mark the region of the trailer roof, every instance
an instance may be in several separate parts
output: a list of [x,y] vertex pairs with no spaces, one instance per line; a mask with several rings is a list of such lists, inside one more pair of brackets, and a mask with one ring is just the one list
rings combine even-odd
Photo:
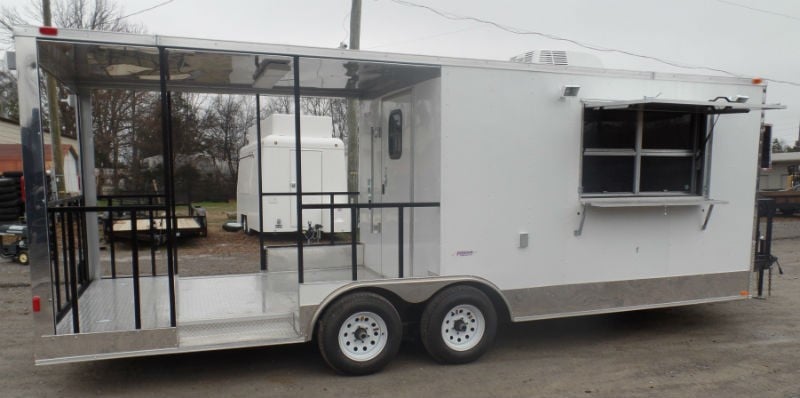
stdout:
[[[38,27],[23,26],[14,28],[14,37],[34,37],[39,39],[39,58],[41,66],[68,85],[77,87],[108,88],[158,88],[158,48],[169,49],[170,90],[247,93],[251,92],[289,94],[293,85],[291,73],[281,74],[295,57],[300,57],[300,81],[304,95],[371,96],[392,91],[439,75],[441,66],[477,67],[495,69],[530,70],[553,73],[595,75],[663,80],[693,81],[710,83],[752,85],[751,79],[729,77],[616,70],[568,66],[529,64],[516,62],[443,57],[243,42],[82,30],[58,29],[56,35],[43,35]],[[257,83],[258,78],[267,81],[267,85]]]

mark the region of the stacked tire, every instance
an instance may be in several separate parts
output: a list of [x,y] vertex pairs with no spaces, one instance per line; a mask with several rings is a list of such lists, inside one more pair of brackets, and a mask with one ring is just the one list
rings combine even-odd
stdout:
[[0,178],[0,223],[12,223],[19,222],[24,212],[24,203],[22,199],[21,182],[22,172],[4,172]]

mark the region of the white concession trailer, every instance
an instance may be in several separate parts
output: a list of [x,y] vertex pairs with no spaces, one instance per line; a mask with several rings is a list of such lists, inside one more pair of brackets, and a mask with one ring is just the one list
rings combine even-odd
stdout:
[[[398,351],[405,322],[417,327],[428,353],[443,364],[476,360],[493,342],[498,321],[521,321],[745,299],[751,296],[756,185],[763,110],[781,107],[766,104],[766,84],[749,79],[437,57],[21,26],[15,29],[22,138],[24,148],[36,363],[43,364],[316,341],[326,361],[339,372],[362,375],[382,369]],[[139,272],[138,258],[131,259],[131,277],[108,278],[101,270],[93,219],[108,207],[98,206],[92,181],[92,90],[115,88],[160,92],[162,115],[170,115],[170,96],[178,92],[196,92],[292,96],[297,110],[303,97],[347,98],[359,143],[358,192],[337,192],[345,201],[312,204],[304,200],[303,118],[294,114],[295,211],[298,233],[295,271],[254,268],[253,274],[187,278],[178,273],[173,228],[167,239],[168,268],[164,274]],[[52,74],[76,96],[84,179],[83,197],[53,200],[45,187],[39,73]],[[304,210],[345,209],[351,211],[352,268],[305,267],[302,233]],[[153,206],[132,206],[126,211],[174,211],[174,183],[170,162],[165,162],[163,201]],[[169,117],[161,119],[164,159],[171,159],[174,152]]]
[[[297,184],[294,114],[272,114],[248,130],[248,142],[239,152],[239,163],[237,181],[237,218],[246,234],[252,231],[268,233],[297,232],[297,226],[295,195]],[[333,137],[333,118],[328,116],[301,115],[302,135],[302,184],[305,192],[304,203],[347,203],[347,197],[333,193],[347,191],[346,159],[343,140]],[[304,228],[313,229],[317,226],[323,231],[331,233],[350,232],[350,216],[348,210],[339,208],[329,212],[318,209],[303,210]],[[259,155],[257,145],[258,127],[261,133],[261,172],[259,173],[257,159]],[[263,214],[260,223],[258,214]]]

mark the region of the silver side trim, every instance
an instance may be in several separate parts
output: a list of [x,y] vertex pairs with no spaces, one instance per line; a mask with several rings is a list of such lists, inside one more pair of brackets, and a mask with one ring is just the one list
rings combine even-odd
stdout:
[[178,347],[177,333],[175,328],[163,328],[133,331],[55,335],[43,336],[34,344],[42,349],[35,354],[35,364],[54,362],[74,362],[78,357],[87,360],[99,359],[105,357],[121,357],[132,356],[134,352],[150,352]]
[[510,305],[511,318],[516,321],[553,318],[577,315],[597,314],[642,309],[694,304],[729,300],[748,297],[749,285],[749,271],[735,272],[604,282],[552,286],[502,291]]
[[202,352],[246,348],[261,347],[279,345],[304,343],[306,340],[302,338],[290,338],[288,339],[279,339],[264,341],[252,341],[213,345],[207,346],[193,346],[174,348],[153,349],[110,353],[78,355],[51,359],[36,359],[35,365],[50,365],[113,359],[124,358],[143,357],[161,355],[170,355],[195,352]]
[[605,314],[649,309],[664,308],[702,304],[739,300],[743,300],[749,298],[749,296],[732,296],[727,297],[708,299],[691,300],[656,304],[613,308],[609,309],[582,311],[545,315],[513,317],[512,322],[520,322],[549,319]]

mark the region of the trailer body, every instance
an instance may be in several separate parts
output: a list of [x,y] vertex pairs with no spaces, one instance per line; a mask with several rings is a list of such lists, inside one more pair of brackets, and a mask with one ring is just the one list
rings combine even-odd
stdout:
[[[745,299],[749,297],[761,110],[780,108],[765,104],[765,85],[745,79],[433,57],[139,35],[59,30],[55,37],[25,26],[15,31],[20,71],[20,108],[28,202],[49,204],[28,207],[32,295],[46,304],[35,314],[36,362],[40,364],[302,342],[317,339],[329,364],[346,373],[371,372],[385,365],[399,346],[399,309],[412,304],[424,309],[420,322],[427,350],[442,362],[465,362],[485,351],[499,317],[520,321]],[[75,219],[78,230],[87,232],[85,220],[98,211],[89,185],[80,201],[47,203],[44,199],[38,81],[39,68],[56,76],[79,94],[81,128],[92,126],[88,88],[131,87],[162,92],[164,114],[168,114],[170,91],[292,95],[297,110],[303,96],[331,96],[351,101],[359,143],[359,190],[341,193],[352,200],[316,203],[304,200],[304,186],[294,192],[298,239],[293,271],[261,268],[248,275],[181,277],[170,262],[167,275],[101,278],[88,232],[84,261],[58,261],[59,250],[50,251],[55,224]],[[352,236],[351,267],[323,266],[341,246],[305,248],[300,237],[306,210],[349,210]],[[293,115],[295,167],[303,186],[308,160],[304,155],[303,117]],[[149,71],[119,76],[91,72],[138,62]],[[71,278],[66,296],[52,271],[63,267]],[[83,148],[92,148],[91,135],[81,130]],[[85,175],[95,166],[83,153]],[[165,152],[170,150],[170,135],[164,134]],[[750,97],[750,103],[736,102],[737,95]],[[155,63],[161,79],[153,79]],[[167,213],[174,201],[167,195]],[[70,270],[83,265],[87,272]],[[366,331],[375,329],[375,341]]]

